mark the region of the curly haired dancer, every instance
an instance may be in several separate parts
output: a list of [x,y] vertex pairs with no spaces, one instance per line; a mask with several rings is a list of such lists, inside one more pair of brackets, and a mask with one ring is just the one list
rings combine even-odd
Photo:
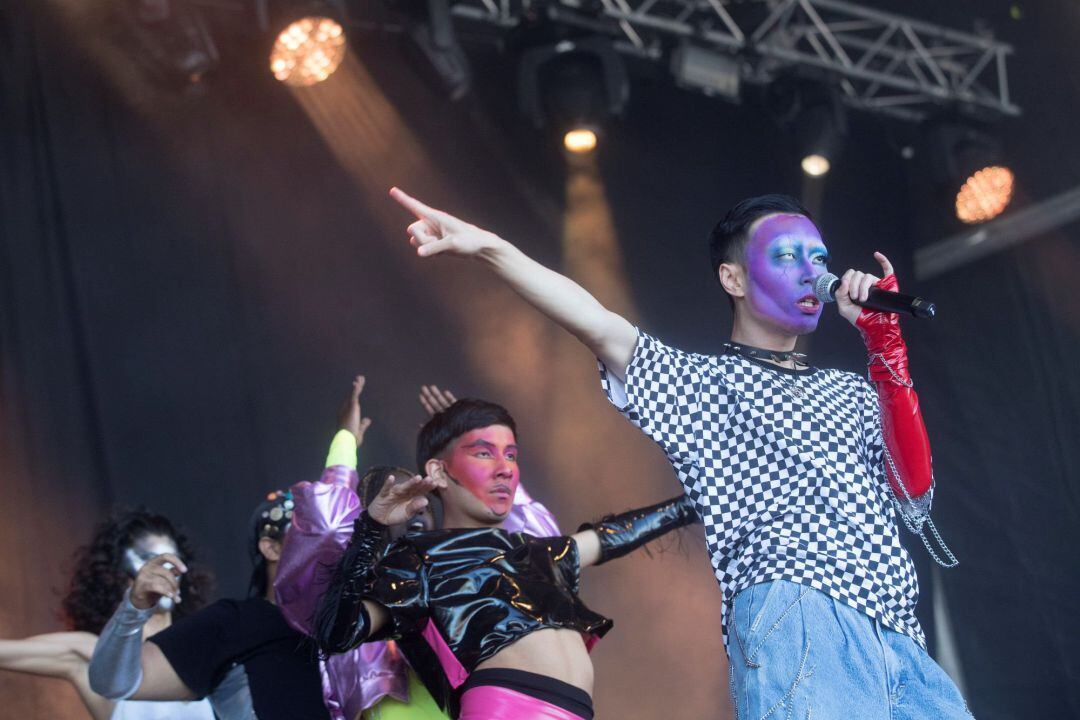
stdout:
[[179,588],[186,601],[177,606],[168,601],[157,604],[144,627],[143,637],[150,637],[170,626],[175,617],[182,617],[198,610],[204,605],[213,585],[213,577],[195,562],[195,555],[186,537],[166,517],[143,510],[117,512],[98,526],[90,543],[77,551],[70,588],[62,603],[66,623],[72,631],[43,634],[20,640],[0,640],[0,669],[64,679],[72,684],[94,720],[212,720],[213,714],[208,701],[158,703],[124,700],[112,701],[94,692],[90,687],[88,669],[98,636],[143,565],[158,554],[169,553],[184,558],[190,567]]

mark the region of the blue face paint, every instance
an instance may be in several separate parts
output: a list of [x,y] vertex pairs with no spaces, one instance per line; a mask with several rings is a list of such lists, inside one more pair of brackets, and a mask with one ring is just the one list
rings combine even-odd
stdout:
[[784,332],[796,335],[812,332],[816,328],[821,312],[821,304],[813,294],[813,281],[827,270],[828,254],[817,227],[803,215],[779,214],[769,216],[759,221],[753,231],[746,251],[748,287],[747,298],[751,310],[755,315]]

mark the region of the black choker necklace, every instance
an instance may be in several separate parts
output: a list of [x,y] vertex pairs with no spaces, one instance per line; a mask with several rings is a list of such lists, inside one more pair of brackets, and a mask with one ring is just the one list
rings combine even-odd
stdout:
[[742,355],[746,357],[767,361],[780,362],[792,361],[797,365],[809,367],[806,354],[792,351],[777,351],[754,347],[726,341],[723,346],[726,351]]

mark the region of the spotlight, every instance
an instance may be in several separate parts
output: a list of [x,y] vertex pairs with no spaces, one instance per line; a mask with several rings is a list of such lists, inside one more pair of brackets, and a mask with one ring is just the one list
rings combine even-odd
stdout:
[[590,152],[597,146],[598,140],[596,132],[589,128],[577,128],[569,131],[564,135],[564,146],[567,151],[577,154],[582,154]]
[[956,212],[958,219],[967,224],[975,224],[987,221],[1001,214],[1010,202],[1013,194],[1014,176],[1009,168],[1001,166],[990,166],[977,171],[965,181],[956,198]]
[[1012,199],[1015,181],[1014,173],[1002,161],[999,145],[984,127],[972,121],[949,118],[936,118],[926,122],[926,153],[933,182],[952,197],[956,218],[966,224],[976,224],[995,218],[1004,211]]
[[766,102],[768,109],[781,126],[787,128],[793,132],[801,160],[801,166],[805,174],[812,177],[821,177],[828,173],[839,155],[847,132],[847,116],[835,92],[829,87],[794,77],[782,77],[771,83],[767,91]]
[[839,154],[846,131],[846,120],[839,102],[832,98],[804,109],[796,121],[795,132],[802,156],[801,165],[804,172],[811,177],[820,177],[828,173],[834,160]]
[[291,86],[310,86],[327,79],[340,65],[346,54],[346,37],[342,25],[335,19],[323,16],[308,16],[296,20],[283,29],[276,38],[269,58],[270,70],[277,79]]
[[608,40],[597,36],[578,40],[566,40],[556,44],[530,48],[522,56],[519,66],[519,102],[523,113],[538,127],[551,126],[563,134],[565,148],[571,152],[582,153],[591,151],[598,144],[601,127],[604,121],[621,113],[629,97],[629,82],[624,65]]
[[804,157],[801,162],[801,167],[806,174],[813,177],[819,177],[825,175],[831,169],[831,164],[828,158],[823,155],[817,154],[812,154]]

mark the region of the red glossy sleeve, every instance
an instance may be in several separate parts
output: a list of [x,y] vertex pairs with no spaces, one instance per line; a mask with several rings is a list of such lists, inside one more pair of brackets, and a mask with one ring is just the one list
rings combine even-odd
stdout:
[[[869,376],[876,388],[880,406],[883,438],[896,469],[886,465],[890,483],[899,497],[917,498],[928,492],[932,485],[933,476],[930,446],[917,395],[913,388],[908,366],[907,348],[900,331],[898,314],[864,310],[856,321],[867,349]],[[898,285],[895,275],[890,275],[877,283],[875,287],[896,292]]]

